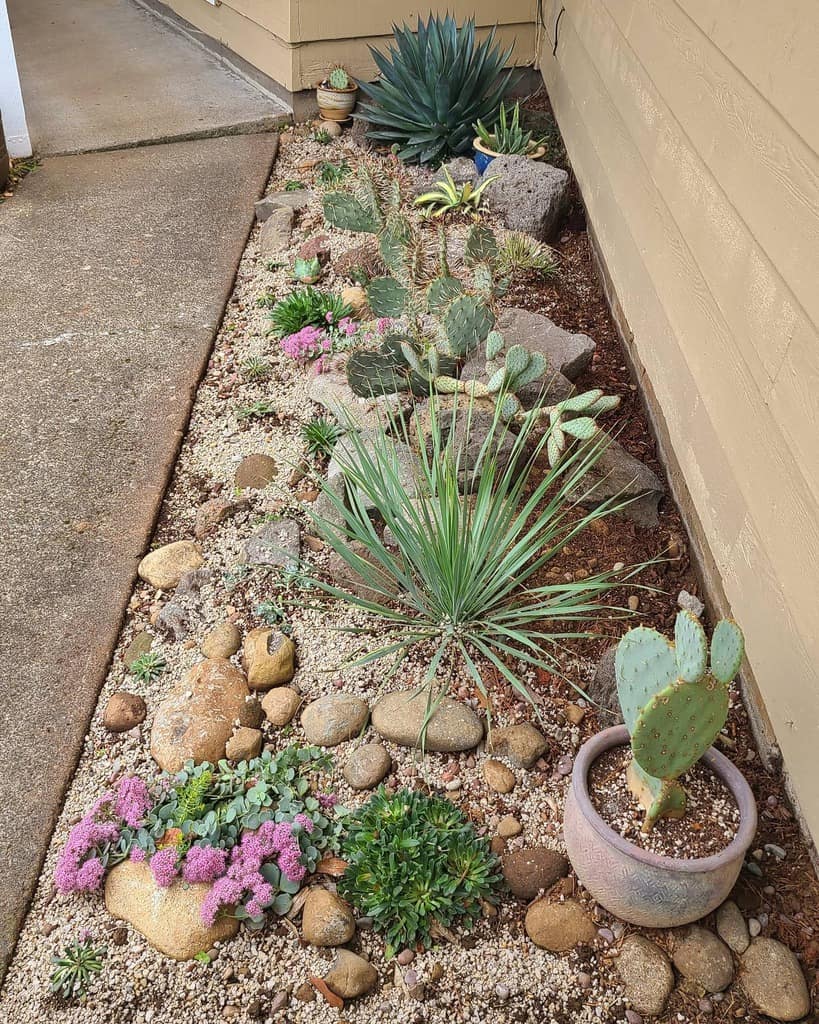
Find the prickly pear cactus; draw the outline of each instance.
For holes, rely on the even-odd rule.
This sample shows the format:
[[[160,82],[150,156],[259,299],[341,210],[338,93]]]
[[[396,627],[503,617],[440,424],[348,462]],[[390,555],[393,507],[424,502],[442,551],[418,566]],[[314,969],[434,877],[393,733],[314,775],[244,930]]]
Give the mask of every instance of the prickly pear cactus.
[[[323,210],[326,220],[337,228],[353,232],[377,233],[382,225],[381,219],[376,210],[366,206],[356,197],[350,194],[341,192],[329,192],[323,198]]]
[[[328,82],[331,88],[335,90],[345,90],[349,88],[350,84],[349,76],[343,67],[335,67],[330,72],[328,76]]]
[[[376,317],[397,318],[402,316],[407,306],[409,297],[408,290],[392,277],[380,277],[371,279],[366,288],[367,300]]]
[[[700,621],[688,611],[681,611],[676,618],[674,644],[653,629],[639,627],[626,633],[618,645],[615,660],[618,695],[625,722],[631,735],[633,760],[628,770],[628,786],[646,812],[643,830],[650,831],[658,817],[680,817],[685,810],[685,791],[676,780],[693,766],[711,746],[725,723],[729,702],[728,685],[738,670],[743,655],[744,641],[740,628],[732,620],[722,620],[716,627],[712,640],[710,673],[708,669],[708,643]]]

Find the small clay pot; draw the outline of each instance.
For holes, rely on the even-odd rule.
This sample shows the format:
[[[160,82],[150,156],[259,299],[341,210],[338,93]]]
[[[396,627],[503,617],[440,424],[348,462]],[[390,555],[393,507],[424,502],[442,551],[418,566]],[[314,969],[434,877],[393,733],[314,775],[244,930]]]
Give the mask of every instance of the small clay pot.
[[[479,173],[483,173],[494,158],[505,155],[495,151],[488,147],[481,141],[480,137],[476,136],[473,140],[474,160],[477,169]],[[526,155],[528,159],[540,159],[545,155],[546,149],[545,145],[535,146],[534,143],[530,143],[530,147]]]
[[[324,120],[339,121],[346,121],[355,107],[357,100],[358,85],[352,84],[345,90],[333,89],[326,83],[321,83],[316,90],[316,96],[321,116]]]
[[[705,766],[716,774],[731,792],[740,812],[739,828],[733,840],[720,852],[704,858],[677,858],[656,854],[635,845],[615,832],[596,811],[589,796],[587,782],[589,771],[597,759],[609,750],[630,743],[626,726],[615,726],[602,731],[583,744],[575,761],[565,807],[563,829],[568,856],[579,880],[598,903],[622,920],[648,928],[671,928],[699,920],[725,901],[734,885],[742,867],[745,854],[755,835],[757,823],[756,805],[751,789],[739,770],[725,757],[712,747],[701,759]]]

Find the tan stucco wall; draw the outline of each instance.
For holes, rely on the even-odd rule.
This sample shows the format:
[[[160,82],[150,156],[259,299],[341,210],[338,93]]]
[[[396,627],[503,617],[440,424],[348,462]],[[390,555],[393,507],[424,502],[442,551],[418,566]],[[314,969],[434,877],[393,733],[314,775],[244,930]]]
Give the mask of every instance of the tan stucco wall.
[[[819,93],[819,6],[812,0],[619,0],[571,0],[560,20],[556,58],[552,38],[544,39],[539,62],[624,322],[635,362],[644,368],[670,445],[731,610],[746,632],[748,660],[808,826],[819,838],[819,331],[819,120],[815,101]],[[544,14],[550,37],[561,3],[546,0]]]
[[[216,39],[292,92],[314,87],[333,63],[341,63],[355,76],[367,80],[375,77],[376,69],[368,50],[368,44],[383,49],[391,36],[393,22],[414,21],[419,11],[425,17],[429,8],[408,9],[394,0],[359,0],[354,4],[325,3],[318,0],[225,0],[217,7],[200,0],[165,0],[167,6],[199,29]],[[440,8],[453,11],[460,20],[474,13],[478,25],[485,29],[499,22],[498,39],[504,46],[515,45],[514,60],[519,65],[531,64],[536,57],[535,0],[508,0],[500,11],[494,0],[458,0]]]

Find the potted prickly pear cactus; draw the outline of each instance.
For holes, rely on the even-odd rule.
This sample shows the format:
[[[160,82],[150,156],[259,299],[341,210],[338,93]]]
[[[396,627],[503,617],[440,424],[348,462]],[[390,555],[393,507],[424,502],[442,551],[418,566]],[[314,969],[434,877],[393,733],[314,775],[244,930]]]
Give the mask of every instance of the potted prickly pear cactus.
[[[729,685],[739,669],[744,649],[743,633],[732,620],[721,620],[713,632],[709,665],[707,637],[701,623],[688,611],[677,615],[674,643],[654,630],[642,626],[627,632],[618,645],[615,660],[618,694],[625,725],[604,730],[585,743],[577,757],[566,802],[564,832],[568,853],[580,881],[603,906],[624,920],[647,927],[674,927],[700,919],[724,901],[734,884],[756,829],[756,806],[748,784],[733,764],[711,746],[725,723],[729,704]],[[627,787],[643,813],[642,833],[651,833],[661,820],[685,817],[687,798],[683,776],[699,762],[722,784],[738,809],[738,827],[724,847],[705,856],[670,856],[642,846],[616,831],[598,811],[590,794],[589,777],[595,762],[614,749],[624,747],[630,740],[631,750],[626,776]]]
[[[326,120],[341,121],[347,120],[355,107],[357,99],[358,87],[343,67],[337,66],[331,69],[325,79],[317,86],[316,95],[321,117]]]

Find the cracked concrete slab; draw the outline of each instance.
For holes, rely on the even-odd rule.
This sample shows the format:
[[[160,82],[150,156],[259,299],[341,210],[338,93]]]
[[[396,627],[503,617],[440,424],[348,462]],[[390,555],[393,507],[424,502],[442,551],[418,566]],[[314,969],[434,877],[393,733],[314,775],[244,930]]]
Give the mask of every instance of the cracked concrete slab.
[[[13,947],[118,634],[138,563],[149,541],[154,521],[252,222],[253,204],[264,190],[278,137],[261,133],[50,159],[0,209],[0,520],[4,525],[0,558],[0,972],[4,970]]]

